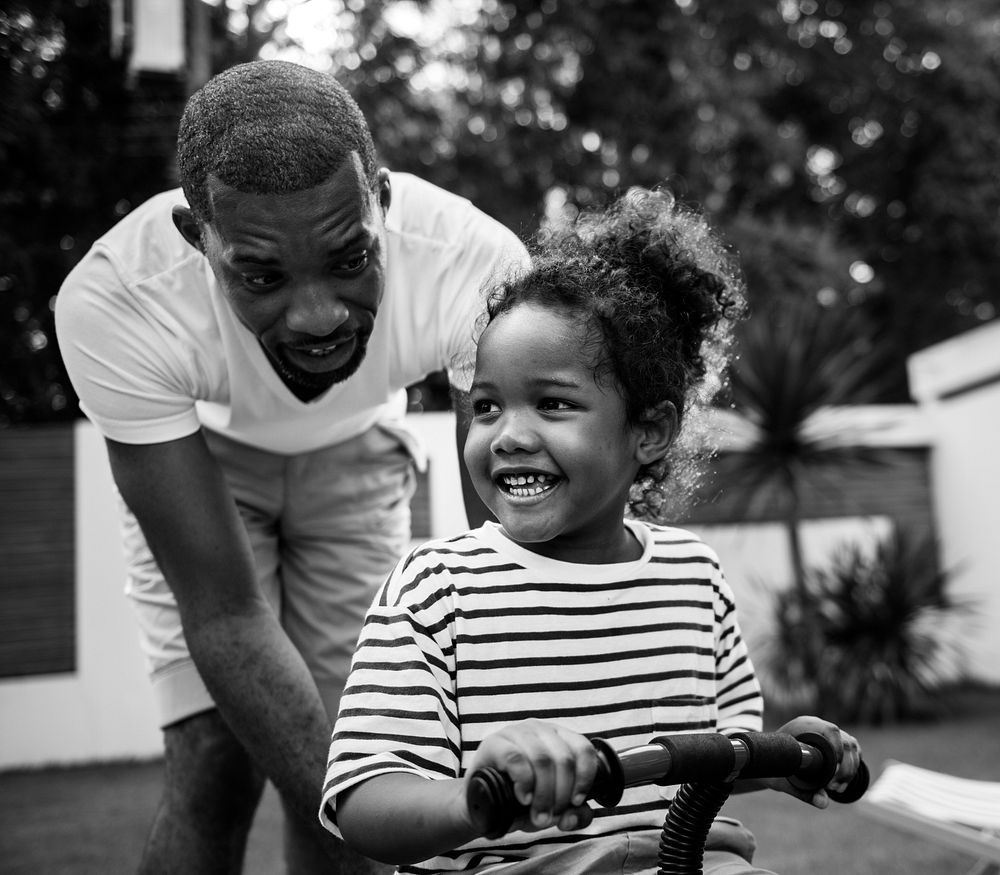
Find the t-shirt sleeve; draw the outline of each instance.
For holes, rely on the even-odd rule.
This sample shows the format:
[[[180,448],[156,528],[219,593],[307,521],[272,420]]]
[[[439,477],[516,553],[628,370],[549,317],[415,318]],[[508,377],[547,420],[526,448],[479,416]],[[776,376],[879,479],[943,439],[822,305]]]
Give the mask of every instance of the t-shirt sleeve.
[[[719,731],[761,731],[763,719],[763,702],[759,682],[740,628],[734,597],[722,571],[716,568],[715,597],[716,676]]]
[[[105,437],[125,443],[153,443],[184,437],[200,428],[195,406],[196,389],[178,337],[180,327],[160,318],[140,301],[124,279],[110,252],[97,244],[68,275],[56,299],[56,329],[62,357],[83,411]]]
[[[451,385],[462,391],[468,391],[472,382],[477,332],[482,328],[487,294],[505,279],[523,272],[531,263],[525,246],[512,231],[470,205],[464,238],[458,250],[454,274],[455,280],[448,304],[439,308],[440,327],[438,333],[443,345],[440,355]]]
[[[340,836],[336,821],[337,794],[378,775],[404,771],[428,779],[458,777],[461,763],[460,737],[453,680],[452,599],[427,582],[427,564],[411,557],[402,560],[374,600],[364,622],[331,741],[319,817],[325,828]]]

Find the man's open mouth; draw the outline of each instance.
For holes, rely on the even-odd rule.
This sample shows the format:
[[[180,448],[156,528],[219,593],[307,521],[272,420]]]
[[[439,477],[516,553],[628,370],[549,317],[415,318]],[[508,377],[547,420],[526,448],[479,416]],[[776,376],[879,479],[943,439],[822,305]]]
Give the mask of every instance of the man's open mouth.
[[[337,343],[321,347],[317,347],[305,349],[299,349],[298,351],[310,356],[320,358],[325,357],[333,353],[341,344]]]

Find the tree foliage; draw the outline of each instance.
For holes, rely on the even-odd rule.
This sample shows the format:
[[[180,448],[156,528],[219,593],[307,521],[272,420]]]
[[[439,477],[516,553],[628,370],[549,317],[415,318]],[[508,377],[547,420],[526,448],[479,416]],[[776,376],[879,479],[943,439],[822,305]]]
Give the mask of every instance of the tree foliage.
[[[129,86],[124,59],[113,55],[107,26],[108,4],[83,0],[49,0],[45,2],[13,2],[0,12],[0,161],[4,169],[0,192],[0,426],[77,417],[76,400],[59,357],[53,325],[53,300],[64,277],[93,241],[134,205],[168,184],[168,157],[146,140],[155,134],[155,124],[174,125],[172,106],[164,117],[145,120],[135,115],[136,108],[156,109],[157,98],[139,107]],[[160,83],[161,98],[180,97],[175,83]]]
[[[905,356],[996,316],[1000,293],[1000,14],[992,0],[764,0],[731,5],[695,0],[371,0],[289,0],[286,16],[275,18],[276,4],[255,0],[212,7],[209,70],[257,55],[280,56],[331,69],[350,87],[370,120],[385,164],[416,173],[468,197],[526,237],[542,224],[606,201],[628,185],[668,185],[682,198],[701,203],[744,258],[752,302],[759,307],[777,295],[794,294],[861,311],[873,321],[892,361],[889,400],[906,400]],[[2,187],[4,250],[0,284],[6,311],[30,315],[0,323],[15,347],[39,329],[54,350],[46,310],[63,274],[95,235],[152,188],[172,184],[163,155],[134,175],[117,138],[138,96],[98,25],[107,18],[106,0],[20,0],[0,16],[0,50],[5,64],[3,158],[13,169]],[[46,357],[36,350],[5,362],[0,415],[15,420],[36,415],[53,401],[39,398],[25,374]],[[306,23],[308,10],[324,14]]]

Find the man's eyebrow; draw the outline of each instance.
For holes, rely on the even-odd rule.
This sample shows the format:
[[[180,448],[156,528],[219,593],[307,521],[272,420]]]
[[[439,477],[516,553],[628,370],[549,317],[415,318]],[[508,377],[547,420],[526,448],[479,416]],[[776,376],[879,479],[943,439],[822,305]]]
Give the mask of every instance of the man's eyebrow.
[[[374,246],[379,237],[370,228],[364,227],[359,227],[351,236],[337,246],[330,249],[330,254],[336,254],[355,248],[361,245],[368,247]],[[328,233],[328,229],[323,228],[322,233]]]
[[[263,267],[267,267],[279,264],[278,260],[267,256],[259,256],[252,254],[242,254],[238,252],[229,253],[229,260],[234,263],[245,264],[251,264]]]
[[[233,263],[266,267],[280,265],[280,259],[265,255],[260,255],[253,252],[241,252],[238,247],[230,247],[225,253],[226,259]],[[338,257],[343,254],[359,247],[372,248],[377,240],[377,236],[362,230],[341,245],[330,249],[328,253],[328,257]]]

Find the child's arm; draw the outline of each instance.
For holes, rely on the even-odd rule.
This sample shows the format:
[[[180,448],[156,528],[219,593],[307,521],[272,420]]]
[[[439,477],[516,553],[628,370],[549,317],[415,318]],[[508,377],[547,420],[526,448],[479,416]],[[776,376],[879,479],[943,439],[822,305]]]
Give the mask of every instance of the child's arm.
[[[357,851],[373,859],[396,865],[424,860],[457,847],[477,837],[469,819],[465,801],[465,779],[430,780],[408,772],[395,772],[376,776],[345,791],[337,798],[337,822],[344,840]]]
[[[337,821],[344,839],[358,851],[374,859],[396,864],[417,862],[451,850],[477,837],[466,803],[466,777],[434,780],[403,772],[378,775],[342,793],[337,799]],[[530,831],[555,826],[566,831],[588,826],[594,814],[584,800],[597,770],[597,756],[589,739],[551,723],[529,720],[511,725],[483,740],[474,757],[467,774],[487,766],[499,769],[511,777],[517,799],[530,808],[530,817],[516,821],[512,828]]]
[[[832,746],[838,762],[837,771],[825,787],[815,791],[808,791],[797,788],[785,778],[739,780],[735,782],[735,792],[748,792],[766,787],[786,793],[823,810],[830,804],[826,790],[843,791],[854,777],[858,770],[862,759],[860,745],[855,738],[832,723],[813,716],[799,716],[783,725],[778,731],[795,736],[811,733],[821,735]]]

